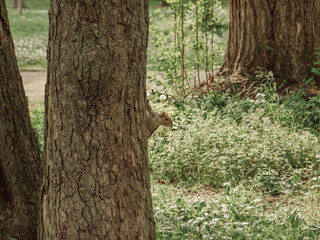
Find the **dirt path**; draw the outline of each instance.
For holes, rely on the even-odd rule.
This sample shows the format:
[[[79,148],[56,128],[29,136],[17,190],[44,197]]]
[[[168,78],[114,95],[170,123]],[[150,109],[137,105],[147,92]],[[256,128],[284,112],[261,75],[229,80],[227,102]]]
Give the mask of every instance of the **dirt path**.
[[[44,101],[45,84],[46,82],[47,72],[45,71],[21,71],[22,81],[23,79],[24,88],[30,104],[31,107],[40,101]],[[158,88],[160,87],[153,84],[152,84],[148,83],[148,88],[160,89]]]
[[[45,85],[47,73],[46,71],[36,71],[32,72],[26,71],[22,71],[21,74],[24,86],[24,88],[30,104],[31,105],[40,101],[44,101],[44,97]]]

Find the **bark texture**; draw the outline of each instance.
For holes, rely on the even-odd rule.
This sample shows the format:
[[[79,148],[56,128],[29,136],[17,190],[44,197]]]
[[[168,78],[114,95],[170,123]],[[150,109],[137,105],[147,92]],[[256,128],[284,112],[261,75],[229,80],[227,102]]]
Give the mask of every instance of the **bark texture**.
[[[273,71],[276,77],[283,80],[286,79],[289,84],[293,84],[312,76],[311,70],[316,59],[315,52],[315,48],[320,46],[320,2],[317,0],[293,1],[287,0],[229,0],[230,15],[228,45],[223,64],[220,70],[221,74],[229,73],[244,75],[249,74],[253,76],[258,67],[268,71]]]
[[[35,239],[36,237],[39,196],[40,176],[40,156],[37,141],[31,123],[25,94],[14,51],[14,47],[12,37],[10,31],[5,1],[1,0],[0,3],[0,212],[0,238],[7,236],[13,237],[19,239]]]
[[[42,204],[39,239],[155,239],[155,234],[148,166],[147,144],[145,120],[146,54],[148,31],[148,0],[133,0],[91,1],[87,0],[73,1],[64,1],[52,0],[50,14],[48,65],[48,77],[46,85],[46,101],[44,171],[44,181],[42,191]]]

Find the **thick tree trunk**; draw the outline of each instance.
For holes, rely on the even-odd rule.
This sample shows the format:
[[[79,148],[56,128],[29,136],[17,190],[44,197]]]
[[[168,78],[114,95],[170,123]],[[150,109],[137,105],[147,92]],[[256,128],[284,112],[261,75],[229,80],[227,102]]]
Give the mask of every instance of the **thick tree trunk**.
[[[0,1],[0,212],[0,238],[7,236],[13,237],[19,239],[35,239],[36,237],[39,195],[40,177],[40,156],[37,141],[33,130],[31,124],[26,98],[17,64],[12,37],[10,31],[5,1]]]
[[[267,71],[272,71],[278,79],[282,80],[286,79],[289,84],[297,83],[303,79],[308,78],[312,76],[311,70],[316,59],[315,54],[315,48],[320,46],[320,4],[318,0],[297,1],[281,0],[277,1],[265,0],[230,0],[230,16],[228,45],[223,64],[220,70],[221,75],[227,73],[244,75],[248,74],[253,75],[258,66]]]
[[[146,51],[147,45],[148,1],[135,0],[125,1],[118,0],[108,1],[101,0],[95,1],[62,1],[52,0],[50,13],[48,69],[48,77],[46,87],[45,148],[44,159],[44,180],[42,196],[39,239],[155,239],[155,234],[148,166],[146,129],[145,124]]]

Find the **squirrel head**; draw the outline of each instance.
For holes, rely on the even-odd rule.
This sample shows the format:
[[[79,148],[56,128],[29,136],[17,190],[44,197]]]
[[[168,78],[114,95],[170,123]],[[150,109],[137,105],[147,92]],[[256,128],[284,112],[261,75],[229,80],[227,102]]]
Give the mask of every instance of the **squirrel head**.
[[[173,123],[169,116],[168,117],[167,113],[163,112],[162,113],[160,116],[161,120],[161,124],[164,126],[168,127],[172,127],[173,125]]]

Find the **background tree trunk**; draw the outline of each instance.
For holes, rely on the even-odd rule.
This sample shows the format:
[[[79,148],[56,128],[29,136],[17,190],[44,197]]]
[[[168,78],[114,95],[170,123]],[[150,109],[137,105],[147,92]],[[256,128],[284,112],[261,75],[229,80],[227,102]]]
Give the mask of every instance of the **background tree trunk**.
[[[149,176],[145,119],[147,27],[148,23],[148,1],[135,0],[125,1],[118,0],[108,1],[101,0],[95,1],[62,1],[52,0],[50,13],[48,69],[48,77],[46,87],[46,99],[44,171],[44,183],[42,191],[42,204],[39,239],[155,239],[155,234]]]
[[[0,212],[0,238],[7,236],[13,237],[19,239],[35,239],[36,237],[39,195],[40,177],[40,156],[37,141],[33,130],[31,124],[26,98],[17,64],[12,37],[10,31],[5,1],[0,1]]]
[[[251,0],[229,0],[230,15],[228,45],[223,64],[220,70],[221,75],[227,72],[234,74],[238,73],[242,75],[250,74],[253,75],[258,66],[265,70],[273,72],[277,78],[282,80],[286,79],[288,84],[294,84],[304,79],[312,76],[311,71],[313,64],[316,60],[315,53],[315,47],[320,47],[320,4],[318,0],[297,1],[281,0],[277,1],[263,0],[259,1]]]
[[[19,5],[20,2],[21,8],[21,9],[25,9],[29,8],[25,5],[25,1],[23,0],[13,0],[13,3],[12,8],[14,9],[18,9]]]
[[[17,9],[18,7],[18,1],[20,0],[13,0],[13,4],[12,7],[13,9]]]

